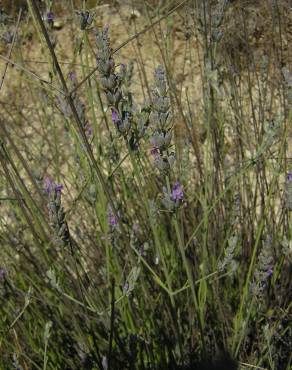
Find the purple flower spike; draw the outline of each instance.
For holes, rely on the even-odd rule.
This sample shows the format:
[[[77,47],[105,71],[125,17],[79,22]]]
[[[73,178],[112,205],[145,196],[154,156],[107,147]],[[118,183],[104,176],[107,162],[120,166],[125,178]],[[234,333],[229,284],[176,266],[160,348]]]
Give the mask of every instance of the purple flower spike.
[[[77,76],[75,71],[70,71],[68,74],[69,78],[73,84],[77,84]]]
[[[176,182],[172,190],[171,197],[173,201],[177,201],[182,200],[184,195],[182,185],[178,182]]]
[[[53,23],[54,21],[54,13],[50,11],[50,12],[47,13],[47,20],[49,23]]]
[[[93,130],[92,126],[88,125],[86,128],[86,133],[89,137],[93,135]]]
[[[47,176],[44,181],[44,185],[46,193],[49,195],[50,195],[51,191],[52,191],[53,183]]]
[[[114,124],[117,124],[119,122],[119,118],[118,114],[116,110],[112,109],[112,120]]]
[[[273,273],[273,269],[271,266],[267,271],[267,276],[270,277]]]
[[[108,217],[108,222],[110,226],[114,228],[115,227],[116,227],[118,223],[118,219],[114,214],[110,214]]]
[[[159,150],[156,148],[152,148],[150,152],[152,156],[153,155],[155,157],[159,156]]]
[[[63,185],[61,184],[57,184],[56,183],[55,188],[56,193],[60,193],[60,195],[63,188]]]
[[[288,172],[287,177],[286,177],[288,182],[292,182],[292,172]]]

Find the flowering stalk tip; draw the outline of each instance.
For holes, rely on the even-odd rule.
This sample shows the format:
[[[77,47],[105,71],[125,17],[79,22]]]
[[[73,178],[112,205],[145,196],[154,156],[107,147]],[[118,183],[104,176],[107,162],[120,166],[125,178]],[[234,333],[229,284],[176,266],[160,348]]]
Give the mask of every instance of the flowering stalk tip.
[[[173,201],[179,201],[183,199],[184,195],[183,189],[182,185],[178,182],[176,182],[172,190],[171,197]]]

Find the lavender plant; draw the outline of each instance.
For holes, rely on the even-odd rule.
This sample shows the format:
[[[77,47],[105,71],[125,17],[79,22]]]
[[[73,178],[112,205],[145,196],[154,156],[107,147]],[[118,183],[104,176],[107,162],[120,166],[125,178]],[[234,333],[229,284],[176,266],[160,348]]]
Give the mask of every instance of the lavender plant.
[[[292,174],[291,172],[287,174],[286,178],[285,189],[285,193],[286,207],[288,211],[291,211],[292,209]]]
[[[152,135],[150,140],[153,147],[150,151],[154,158],[154,164],[158,169],[164,173],[168,173],[175,160],[175,153],[171,151],[172,130],[172,121],[170,109],[170,101],[167,95],[167,84],[165,72],[160,65],[155,71],[154,78],[153,101],[151,117],[151,121]]]
[[[112,50],[110,46],[109,32],[109,28],[107,25],[102,31],[96,30],[96,42],[97,50],[96,59],[97,65],[101,78],[101,84],[105,92],[110,109],[111,107],[112,120],[119,133],[125,137],[127,137],[131,128],[132,118],[131,110],[132,108],[132,102],[124,97],[121,89],[122,79],[126,72],[126,65],[121,65],[120,74],[116,72],[115,62],[112,56]]]
[[[264,296],[266,290],[270,279],[273,274],[273,268],[274,264],[272,252],[271,247],[272,249],[272,241],[269,236],[265,241],[262,249],[259,255],[257,267],[254,273],[254,278],[251,284],[251,289],[252,293],[257,300],[262,300]]]
[[[81,30],[85,30],[90,27],[93,21],[93,15],[91,15],[89,11],[85,11],[81,10],[83,11],[76,11],[77,16],[78,14],[80,24],[80,28]]]
[[[163,205],[164,205],[167,210],[172,211],[178,208],[182,203],[184,196],[183,188],[181,184],[178,182],[176,182],[173,187],[170,193],[168,191],[167,187],[163,187],[163,192],[164,196],[162,200]]]
[[[245,4],[244,8],[236,1],[184,2],[174,6],[162,0],[156,8],[146,7],[131,12],[122,1],[117,8],[107,4],[89,9],[93,2],[84,0],[76,25],[76,11],[71,3],[30,0],[28,8],[16,25],[10,2],[4,2],[12,13],[3,22],[0,41],[5,68],[2,78],[0,141],[0,259],[0,368],[47,369],[163,369],[212,368],[236,369],[236,365],[225,353],[224,348],[245,366],[275,370],[287,370],[291,364],[290,295],[291,250],[290,97],[291,86],[287,47],[288,8],[282,2]],[[48,173],[66,183],[66,193],[61,185],[46,178],[44,191],[43,177]],[[269,41],[261,51],[269,24],[272,28]],[[127,64],[118,63],[117,49]],[[108,19],[110,23],[111,40],[108,27],[100,27]],[[55,46],[49,41],[55,37],[60,41]],[[14,40],[4,33],[13,30]],[[120,22],[118,15],[130,21]],[[199,140],[200,131],[206,134]]]
[[[72,95],[75,107],[83,129],[88,137],[92,136],[93,131],[90,125],[86,116],[86,107],[84,102],[83,102],[75,91]],[[59,95],[56,99],[56,104],[59,109],[64,116],[68,119],[72,119],[73,117],[71,109],[69,104],[65,97]],[[68,74],[69,85],[73,90],[78,84],[76,72],[71,70]]]
[[[107,99],[108,105],[111,110],[111,119],[119,135],[124,137],[129,150],[138,150],[140,140],[144,137],[148,126],[150,110],[147,106],[141,108],[140,110],[134,107],[134,103],[132,94],[129,90],[133,73],[133,63],[129,63],[129,65],[121,64],[118,72],[112,55],[113,51],[110,45],[109,28],[107,25],[103,30],[96,30],[96,42],[97,50],[96,57],[97,67],[99,71],[101,85],[105,93]]]
[[[50,222],[54,233],[54,240],[53,238],[54,243],[58,244],[62,246],[70,244],[70,235],[68,225],[66,221],[65,214],[63,207],[61,203],[61,196],[63,185],[59,184],[54,184],[48,177],[45,181],[46,191],[48,195],[49,200],[48,205]]]

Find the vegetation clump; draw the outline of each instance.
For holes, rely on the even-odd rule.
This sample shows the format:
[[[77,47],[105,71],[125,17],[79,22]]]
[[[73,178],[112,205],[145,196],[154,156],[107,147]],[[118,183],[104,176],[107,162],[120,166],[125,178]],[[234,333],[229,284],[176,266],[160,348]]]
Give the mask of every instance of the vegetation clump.
[[[286,0],[268,2],[219,0],[114,2],[110,4],[102,1],[29,1],[3,3],[0,15],[1,78],[0,173],[0,369],[108,369],[188,369],[213,370],[259,369],[288,370],[291,365],[292,330],[291,325],[292,194],[291,129],[292,67],[287,45],[292,23],[292,13]]]

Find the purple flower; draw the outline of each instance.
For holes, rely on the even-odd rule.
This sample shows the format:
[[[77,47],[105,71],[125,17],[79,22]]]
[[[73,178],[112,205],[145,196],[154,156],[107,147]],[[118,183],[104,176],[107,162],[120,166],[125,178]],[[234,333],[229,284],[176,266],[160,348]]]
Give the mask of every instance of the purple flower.
[[[45,190],[48,195],[50,195],[51,192],[53,187],[53,182],[49,179],[51,178],[46,177],[44,181],[44,184]]]
[[[182,200],[184,195],[182,185],[178,182],[176,182],[172,190],[171,197],[173,201],[177,201]]]
[[[61,184],[55,184],[55,190],[57,194],[58,192],[60,195],[63,188],[63,185]]]
[[[47,13],[47,20],[49,23],[53,23],[54,21],[54,13],[50,11],[50,12]]]
[[[159,150],[156,148],[152,148],[150,152],[151,154],[151,156],[152,154],[154,158],[158,156],[159,156]]]
[[[119,116],[116,110],[112,109],[112,120],[114,124],[116,124],[120,121]]]
[[[63,190],[63,185],[61,184],[55,184],[50,178],[46,177],[44,181],[44,185],[46,193],[50,196],[53,189],[54,189],[57,194],[61,194],[62,188]]]
[[[271,267],[269,267],[266,273],[267,273],[267,277],[270,277],[273,273],[273,268]]]
[[[69,78],[74,85],[78,84],[77,83],[77,76],[75,71],[70,71],[68,74]]]
[[[288,172],[286,178],[288,182],[292,182],[292,172]]]
[[[118,224],[118,216],[115,215],[111,209],[112,208],[109,208],[108,213],[108,223],[111,228],[112,229],[116,228]]]
[[[93,132],[93,130],[92,126],[88,125],[87,124],[86,131],[87,136],[90,136],[88,137],[92,136]]]

